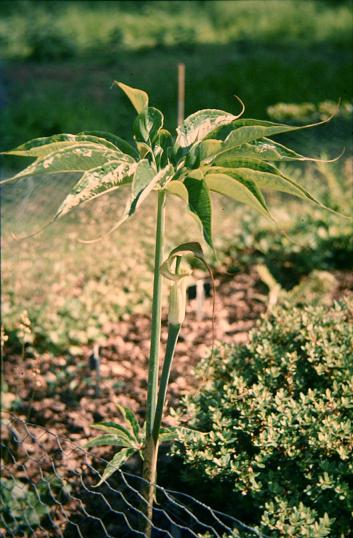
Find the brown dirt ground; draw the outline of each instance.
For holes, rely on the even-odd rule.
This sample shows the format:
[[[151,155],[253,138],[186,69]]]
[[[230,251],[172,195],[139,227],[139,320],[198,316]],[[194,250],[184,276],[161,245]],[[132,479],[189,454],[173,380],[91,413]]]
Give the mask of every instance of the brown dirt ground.
[[[16,413],[19,417],[45,426],[76,441],[90,437],[92,433],[90,425],[102,419],[113,420],[117,417],[116,403],[129,406],[143,418],[146,395],[147,360],[149,348],[150,318],[143,315],[132,315],[127,319],[111,325],[111,336],[100,350],[100,372],[99,395],[96,395],[95,374],[89,367],[89,357],[93,350],[87,346],[82,357],[63,356],[55,357],[45,353],[35,359],[31,355],[22,361],[17,355],[10,355],[5,362],[5,377],[10,391],[16,394],[19,399]],[[240,274],[233,277],[216,279],[214,330],[215,343],[220,340],[230,343],[243,343],[247,341],[249,331],[259,317],[266,309],[266,297],[255,270],[248,274]],[[212,298],[206,296],[203,311],[203,320],[197,321],[195,298],[189,301],[186,318],[181,332],[171,373],[168,397],[168,408],[176,405],[182,396],[199,388],[194,370],[200,360],[210,352],[213,343]],[[162,331],[162,340],[165,345],[166,327],[165,322]],[[59,380],[59,374],[64,372],[65,376]]]
[[[16,394],[18,401],[15,415],[21,419],[45,428],[31,427],[32,437],[28,437],[22,426],[14,421],[3,428],[2,440],[15,456],[16,463],[7,455],[7,447],[3,452],[5,475],[9,472],[22,481],[39,480],[42,472],[50,472],[53,461],[57,471],[70,483],[75,483],[78,469],[87,476],[89,483],[96,483],[96,478],[92,469],[103,464],[94,458],[110,458],[113,453],[109,448],[96,448],[88,454],[70,444],[82,446],[96,433],[90,425],[101,420],[119,420],[116,403],[128,406],[138,413],[142,423],[144,416],[150,321],[148,316],[134,315],[111,326],[111,336],[100,350],[101,357],[99,395],[96,394],[95,376],[89,367],[89,358],[93,349],[85,347],[83,359],[66,355],[55,357],[46,352],[39,357],[26,356],[24,360],[15,354],[10,354],[4,364],[4,372],[9,391]],[[257,272],[254,268],[249,274],[225,275],[217,276],[215,282],[216,286],[214,328],[215,343],[220,340],[241,345],[248,340],[249,332],[266,308],[268,298],[266,288],[259,279]],[[212,298],[205,298],[203,320],[197,321],[195,300],[189,301],[185,320],[171,373],[165,422],[174,423],[169,409],[178,405],[183,395],[198,390],[200,382],[195,375],[195,368],[203,357],[207,356],[212,348],[213,332]],[[337,299],[347,290],[353,290],[353,277],[352,273],[334,272],[337,282],[332,298]],[[76,500],[64,506],[69,516],[76,518],[80,511]],[[52,518],[64,530],[67,526],[67,520],[58,509]],[[83,525],[88,525],[82,536],[92,536],[93,529],[97,538],[102,535],[92,528],[87,518],[83,517]],[[12,438],[15,432],[22,432],[25,441],[18,447]],[[128,467],[132,472],[139,473],[139,461],[135,458]],[[87,496],[86,505],[94,511],[99,509]],[[165,344],[166,328],[164,323],[163,330],[163,344]],[[33,456],[40,459],[40,464],[31,462]],[[35,536],[48,536],[37,530]],[[121,531],[112,528],[113,535]],[[79,498],[83,491],[77,490]],[[77,536],[71,533],[64,536]]]

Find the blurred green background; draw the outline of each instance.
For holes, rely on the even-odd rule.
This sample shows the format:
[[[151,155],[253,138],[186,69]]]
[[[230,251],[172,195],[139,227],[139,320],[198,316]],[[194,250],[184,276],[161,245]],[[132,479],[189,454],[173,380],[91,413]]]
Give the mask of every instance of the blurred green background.
[[[133,114],[118,91],[110,88],[114,78],[147,90],[151,94],[151,103],[165,111],[167,124],[171,129],[176,124],[177,80],[177,63],[186,63],[186,114],[201,108],[219,108],[236,112],[239,108],[232,95],[238,94],[247,105],[246,117],[268,118],[268,108],[280,102],[301,104],[309,101],[316,109],[301,107],[293,112],[298,119],[318,119],[317,106],[321,103],[343,101],[342,111],[350,112],[352,93],[352,3],[348,1],[290,0],[98,1],[52,1],[14,0],[0,2],[0,52],[1,62],[0,105],[1,115],[0,132],[1,146],[8,148],[33,137],[92,129],[105,129],[129,137]],[[348,123],[333,122],[329,129],[320,129],[320,136],[327,139],[332,150],[332,130],[339,146],[349,135]],[[279,119],[291,119],[292,111],[282,107]]]

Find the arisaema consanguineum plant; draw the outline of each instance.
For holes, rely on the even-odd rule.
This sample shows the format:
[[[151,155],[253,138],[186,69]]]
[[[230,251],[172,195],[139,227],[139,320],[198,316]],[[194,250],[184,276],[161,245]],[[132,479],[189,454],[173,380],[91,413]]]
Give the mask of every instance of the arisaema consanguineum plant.
[[[181,263],[183,257],[191,255],[204,261],[201,245],[196,242],[179,245],[164,259],[165,216],[166,198],[177,196],[183,200],[187,208],[200,224],[205,242],[213,249],[211,192],[215,192],[244,204],[273,221],[263,192],[272,191],[283,192],[324,207],[314,196],[294,180],[283,173],[275,164],[280,162],[315,160],[304,156],[271,139],[272,136],[313,126],[296,126],[242,118],[227,112],[214,109],[200,110],[188,116],[173,134],[164,128],[163,113],[150,105],[147,93],[118,82],[117,84],[129,98],[137,113],[133,126],[134,146],[114,134],[98,131],[82,132],[78,134],[61,134],[32,140],[4,154],[36,158],[32,164],[1,184],[21,181],[38,175],[81,174],[80,178],[58,208],[53,221],[65,216],[74,209],[100,196],[118,189],[124,189],[127,199],[125,207],[121,208],[119,217],[110,230],[112,232],[137,212],[149,194],[156,191],[157,203],[151,335],[148,375],[148,388],[145,425],[142,429],[134,414],[126,408],[120,408],[126,425],[107,421],[94,426],[104,432],[89,442],[88,447],[111,445],[119,449],[105,470],[100,483],[104,481],[134,453],[140,452],[144,461],[143,476],[150,485],[147,489],[147,518],[151,520],[158,450],[158,443],[172,439],[175,435],[173,428],[161,428],[162,418],[170,370],[176,344],[185,313],[185,280],[189,273]],[[160,380],[158,378],[160,353],[162,276],[170,280],[168,339]],[[150,536],[151,528],[147,523],[146,534]]]

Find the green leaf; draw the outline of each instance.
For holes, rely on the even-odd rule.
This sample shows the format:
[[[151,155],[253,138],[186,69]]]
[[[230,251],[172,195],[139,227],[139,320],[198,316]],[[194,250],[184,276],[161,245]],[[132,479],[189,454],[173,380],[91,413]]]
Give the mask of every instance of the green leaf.
[[[173,146],[173,139],[171,134],[165,129],[160,129],[157,141],[158,146],[157,148],[160,152],[159,158],[158,156],[159,162],[159,166],[165,167],[169,162],[172,158]]]
[[[133,455],[137,450],[128,448],[124,448],[116,454],[112,459],[107,465],[103,473],[102,477],[99,481],[94,487],[98,487],[104,482],[126,462],[132,454]]]
[[[114,81],[117,86],[125,93],[136,110],[138,114],[144,111],[148,106],[149,99],[148,95],[145,91],[134,88],[127,85],[121,82]]]
[[[138,142],[145,142],[150,144],[150,145],[154,143],[158,137],[159,132],[163,125],[164,119],[163,114],[157,109],[152,107],[148,107],[136,117],[133,125],[133,129],[135,137]]]
[[[83,172],[101,166],[110,161],[119,160],[123,160],[128,163],[133,162],[130,156],[125,155],[121,152],[116,150],[111,150],[101,145],[90,143],[81,143],[71,147],[61,149],[41,158],[39,158],[29,166],[14,176],[2,182],[3,184],[17,181],[25,177],[42,174],[65,173],[74,173]]]
[[[186,156],[184,166],[189,170],[198,168],[200,165],[201,160],[200,157],[200,144],[198,143],[194,143],[196,144],[192,145]]]
[[[144,159],[150,152],[151,154],[151,149],[146,143],[142,142],[136,142],[136,144],[138,151],[140,159]]]
[[[132,216],[144,201],[153,189],[163,188],[164,185],[168,185],[173,176],[168,174],[168,170],[172,173],[172,168],[168,166],[157,173],[154,170],[147,160],[143,160],[133,166],[136,166],[132,181],[130,177],[127,177],[121,184],[131,183],[131,190],[129,194],[125,209],[121,217],[110,229],[105,235],[110,235],[126,221],[128,217]],[[100,240],[102,238],[99,238],[83,242],[90,243]],[[70,200],[66,202],[71,203]]]
[[[272,136],[278,134],[286,133],[313,127],[325,123],[332,118],[313,124],[296,126],[290,125],[280,124],[272,122],[253,119],[236,119],[226,126],[222,126],[216,129],[209,134],[209,138],[224,140],[225,147],[232,147],[236,146],[266,137]]]
[[[205,180],[209,189],[223,195],[249,206],[268,218],[273,219],[268,209],[265,201],[261,193],[254,182],[246,180],[236,173],[225,173],[215,170],[207,174]]]
[[[188,205],[188,192],[185,186],[184,187],[184,183],[178,180],[173,180],[168,183],[166,187],[166,190],[170,193],[179,197],[180,198]]]
[[[188,435],[199,439],[203,439],[209,434],[181,426],[171,426],[166,428],[161,428],[159,438],[160,442],[164,442],[173,441],[178,439],[180,434]]]
[[[218,152],[213,160],[213,164],[218,166],[232,166],[232,161],[236,161],[240,158],[244,158],[273,161],[292,161],[296,160],[305,161],[315,161],[315,159],[305,157],[294,151],[278,143],[266,138],[264,139],[225,150]]]
[[[213,159],[210,159],[219,153],[219,152],[223,150],[223,142],[219,140],[208,139],[202,141],[199,146],[198,150],[200,162],[205,161],[209,161]]]
[[[90,448],[102,446],[110,446],[127,447],[136,449],[132,441],[125,439],[122,435],[108,434],[104,434],[96,437],[92,439],[86,444],[86,448]]]
[[[177,439],[178,439],[178,433],[176,429],[173,430],[169,428],[161,428],[159,435],[159,441],[160,443],[173,441]]]
[[[255,125],[251,126],[244,125],[246,126],[241,126],[231,132],[225,140],[223,145],[224,149],[230,148],[254,141],[262,138],[271,136],[271,135],[283,133],[295,130],[297,130],[286,125],[274,127],[269,127]]]
[[[130,206],[128,210],[128,215],[131,216],[141,204],[154,187],[156,175],[153,169],[147,160],[143,160],[138,163],[132,182],[131,199]]]
[[[258,163],[245,162],[242,167],[230,169],[243,178],[254,182],[259,188],[266,190],[284,192],[298,197],[302,199],[310,200],[316,204],[321,206],[323,205],[306,190],[293,180],[285,176],[274,166],[266,163]],[[224,168],[225,174],[229,170],[228,168]]]
[[[211,109],[204,109],[206,110],[201,110],[187,117],[177,130],[178,136],[177,134],[176,145],[184,148],[204,138],[217,127],[230,123],[235,119],[234,115],[221,110]]]
[[[173,177],[174,171],[172,165],[168,165],[157,173],[153,169],[147,160],[143,160],[138,163],[132,182],[131,197],[127,212],[128,216],[133,215],[137,209],[144,201],[153,189],[164,188],[170,182]]]
[[[61,218],[75,208],[98,197],[108,193],[132,182],[132,176],[137,167],[136,163],[131,164],[125,161],[112,161],[93,169],[86,171],[79,181],[75,185],[72,191],[64,200],[57,211],[55,218]]]
[[[113,145],[124,153],[129,155],[135,159],[138,158],[139,155],[137,151],[133,146],[123,139],[118,136],[114,134],[102,131],[83,131],[77,136],[86,135],[90,135],[98,137],[105,140]]]
[[[211,216],[212,212],[210,194],[206,182],[203,180],[187,177],[184,181],[184,185],[188,192],[188,204],[190,211],[196,215],[200,221],[202,228],[204,237],[206,241],[211,247],[213,246],[212,239],[212,231]]]
[[[136,440],[139,441],[139,439],[140,427],[137,419],[135,415],[129,408],[125,407],[125,415],[127,420],[130,424]]]
[[[158,172],[156,180],[156,186],[160,188],[166,188],[166,187],[173,178],[174,176],[174,167],[170,164],[168,164]]]
[[[167,151],[168,149],[172,148],[173,144],[173,138],[170,132],[165,129],[160,129],[159,134],[158,143],[164,151]]]
[[[118,409],[123,417],[124,421],[129,423],[130,431],[131,431],[130,435],[132,435],[139,443],[140,431],[140,427],[137,419],[135,415],[132,410],[125,406],[119,405],[121,404],[116,404]]]
[[[81,133],[77,135],[69,134],[61,134],[34,139],[19,146],[12,150],[1,152],[3,154],[28,157],[44,157],[61,149],[75,147],[83,142],[94,143],[119,152],[120,151],[115,145],[103,138]]]
[[[265,161],[259,159],[255,159],[245,158],[241,156],[237,158],[234,156],[229,163],[229,166],[223,164],[223,168],[226,169],[249,168],[249,169],[272,173],[277,173],[281,174],[278,168],[272,164]],[[208,170],[218,169],[219,167],[214,163],[213,167],[209,167]]]
[[[123,435],[128,441],[132,442],[134,441],[134,437],[133,432],[128,430],[128,428],[124,426],[111,421],[106,421],[99,423],[93,424],[93,428],[101,430],[116,435]],[[125,420],[125,416],[124,414],[124,418]]]

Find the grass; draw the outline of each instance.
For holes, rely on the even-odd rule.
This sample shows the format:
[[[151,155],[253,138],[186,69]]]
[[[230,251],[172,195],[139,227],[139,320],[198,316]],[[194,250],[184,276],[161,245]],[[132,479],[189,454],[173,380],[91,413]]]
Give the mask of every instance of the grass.
[[[330,42],[340,45],[350,43],[352,26],[349,2],[336,2],[332,4],[322,1],[271,0],[205,1],[164,1],[127,2],[85,1],[50,2],[50,10],[46,1],[25,1],[13,3],[2,2],[3,18],[0,29],[3,56],[7,58],[26,58],[33,55],[34,35],[47,37],[50,24],[50,34],[60,36],[64,49],[65,40],[70,40],[72,47],[71,56],[89,56],[94,51],[106,54],[108,49],[119,46],[129,50],[139,50],[148,48],[213,44],[221,45],[234,41],[251,41],[268,44],[272,42],[303,44]]]
[[[349,3],[331,4],[327,2],[282,0],[256,1],[234,1],[178,2],[145,2],[137,8],[135,2],[51,2],[49,11],[47,2],[21,2],[21,9],[6,8],[6,2],[2,3],[3,16],[0,22],[0,51],[4,59],[5,83],[3,90],[3,106],[0,136],[6,148],[33,137],[66,131],[73,132],[84,129],[107,129],[127,135],[131,114],[123,98],[115,90],[109,91],[113,79],[125,80],[129,84],[146,89],[157,107],[167,111],[166,123],[172,128],[176,122],[176,65],[181,61],[186,63],[186,114],[201,108],[211,107],[237,111],[238,107],[233,97],[236,92],[247,104],[247,116],[264,118],[268,107],[279,102],[300,103],[306,101],[316,104],[327,99],[337,102],[339,98],[350,101],[353,81],[351,68],[352,56],[351,8]],[[349,128],[346,124],[342,137],[349,137]]]

